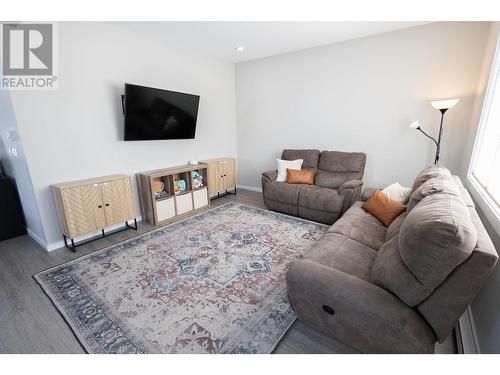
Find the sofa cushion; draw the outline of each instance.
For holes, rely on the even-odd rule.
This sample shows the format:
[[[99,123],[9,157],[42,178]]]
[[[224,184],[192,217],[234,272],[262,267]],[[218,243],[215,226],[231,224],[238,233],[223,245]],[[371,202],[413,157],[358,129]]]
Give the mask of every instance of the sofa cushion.
[[[359,201],[354,203],[348,211],[337,221],[328,230],[329,233],[335,233],[343,235],[359,242],[375,250],[379,249],[385,241],[387,228],[383,225],[373,216],[361,208],[362,202]]]
[[[319,150],[315,150],[311,149],[312,150],[303,149],[305,150],[297,149],[284,149],[280,158],[286,160],[290,160],[303,159],[302,168],[307,169],[317,169],[319,160],[320,152]]]
[[[339,188],[344,182],[352,180],[362,180],[363,175],[366,162],[366,154],[354,152],[352,153],[333,151],[323,151],[320,155],[317,174],[315,180],[316,185],[329,188]]]
[[[305,207],[297,206],[297,215],[302,218],[324,224],[331,225],[337,221],[341,216],[341,212],[330,212],[320,211],[312,209]]]
[[[288,215],[297,216],[299,215],[298,208],[297,204],[284,203],[268,199],[264,199],[265,204],[268,209],[274,211],[280,212]]]
[[[399,202],[391,199],[377,188],[372,195],[362,206],[363,210],[364,209],[378,219],[383,225],[387,227],[401,214],[406,211],[406,206]]]
[[[301,170],[303,162],[303,159],[289,160],[276,159],[277,165],[277,170],[278,172],[276,180],[278,182],[287,182],[287,175],[288,169],[297,170]]]
[[[498,258],[497,251],[478,215],[474,209],[469,207],[468,211],[478,234],[477,244],[470,257],[456,268],[452,272],[440,286],[424,301],[418,307],[418,309],[433,328],[440,342],[443,342],[452,330],[456,322],[476,296],[494,268]]]
[[[433,165],[426,168],[419,173],[416,177],[413,184],[411,189],[410,196],[415,192],[415,190],[419,188],[423,183],[432,178],[444,175],[451,177],[449,170],[443,167]]]
[[[401,257],[405,264],[422,285],[432,290],[436,287],[460,264],[469,257],[477,242],[477,235],[476,230],[469,216],[468,209],[462,198],[449,194],[437,193],[426,197],[408,213],[401,226],[399,237],[399,250]]]
[[[397,182],[386,187],[381,191],[391,199],[399,202],[403,204],[407,203],[410,196],[411,188],[403,186]]]
[[[303,185],[299,185],[289,184],[282,182],[272,182],[264,185],[264,193],[265,199],[269,199],[274,201],[288,204],[297,205],[298,202],[299,192],[302,189]]]
[[[373,264],[377,255],[376,251],[369,247],[344,235],[329,232],[325,234],[310,250],[304,258],[314,262],[319,263],[367,281],[371,281],[371,272]]]
[[[416,306],[430,294],[431,294],[433,289],[419,283],[414,274],[410,271],[401,258],[398,247],[398,236],[395,236],[383,244],[378,251],[377,256],[372,269],[372,282],[380,286],[396,295],[404,302],[410,306]]]
[[[460,198],[461,194],[459,188],[455,182],[453,181],[452,177],[444,174],[438,176],[430,178],[419,186],[412,194],[408,202],[408,210],[412,209],[426,196],[438,193],[442,193],[454,195]]]
[[[299,170],[287,169],[287,183],[292,184],[298,184],[313,185],[314,183],[315,170]]]
[[[385,240],[385,242],[399,235],[401,225],[405,218],[406,218],[407,212],[405,212],[400,215],[391,223],[387,229]]]
[[[343,202],[344,197],[338,194],[337,190],[325,188],[313,185],[294,185],[297,186],[301,186],[298,197],[298,206],[308,208],[314,210],[328,212],[342,212]]]
[[[380,248],[372,272],[373,282],[394,293],[406,303],[411,306],[416,306],[428,297],[446,278],[454,269],[469,257],[477,241],[476,231],[469,217],[468,209],[462,199],[453,195],[441,193],[437,193],[426,197],[412,210],[407,213],[401,224],[398,236],[394,235]]]

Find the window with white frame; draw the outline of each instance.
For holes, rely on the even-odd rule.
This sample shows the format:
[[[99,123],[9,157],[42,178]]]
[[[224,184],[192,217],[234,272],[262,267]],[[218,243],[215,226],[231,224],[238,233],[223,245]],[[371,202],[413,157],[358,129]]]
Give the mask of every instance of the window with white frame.
[[[490,207],[498,213],[500,213],[500,58],[499,43],[497,43],[497,48],[484,101],[478,133],[476,138],[469,176],[480,190],[482,194],[488,201]]]

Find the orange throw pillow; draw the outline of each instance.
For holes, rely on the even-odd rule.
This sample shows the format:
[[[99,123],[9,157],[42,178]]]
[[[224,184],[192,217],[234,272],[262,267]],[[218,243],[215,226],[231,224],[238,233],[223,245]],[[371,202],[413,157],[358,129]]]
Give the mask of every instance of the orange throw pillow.
[[[375,217],[383,224],[387,227],[402,213],[406,211],[406,206],[401,203],[391,199],[385,194],[379,190],[377,188],[372,194],[370,198],[362,205],[362,208]]]
[[[315,170],[299,170],[287,169],[287,183],[292,184],[302,184],[313,185],[314,183]]]

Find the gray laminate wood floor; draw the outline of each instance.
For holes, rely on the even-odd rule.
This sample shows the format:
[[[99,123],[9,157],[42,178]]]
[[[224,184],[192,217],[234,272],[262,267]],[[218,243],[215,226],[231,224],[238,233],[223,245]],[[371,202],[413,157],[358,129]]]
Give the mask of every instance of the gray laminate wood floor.
[[[84,353],[81,347],[69,327],[48,298],[31,276],[50,267],[57,265],[137,235],[155,229],[151,225],[140,222],[138,231],[124,231],[79,247],[76,254],[65,248],[48,253],[28,236],[23,236],[0,242],[0,353]],[[276,348],[274,353],[356,353],[352,349],[297,320],[284,336]],[[228,195],[212,201],[212,207],[231,201],[235,201],[265,208],[263,202],[261,193],[239,190],[237,195]],[[443,344],[436,346],[436,353],[456,353],[455,341],[451,338]]]

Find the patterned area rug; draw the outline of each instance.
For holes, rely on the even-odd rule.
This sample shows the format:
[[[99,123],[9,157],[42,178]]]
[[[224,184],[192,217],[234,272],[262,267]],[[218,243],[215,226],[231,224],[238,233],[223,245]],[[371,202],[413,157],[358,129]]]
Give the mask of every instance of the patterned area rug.
[[[303,255],[326,230],[328,226],[236,203],[224,205],[39,273],[34,276],[67,321],[86,350],[91,353],[270,353],[296,318],[287,300],[285,275],[289,262]]]

